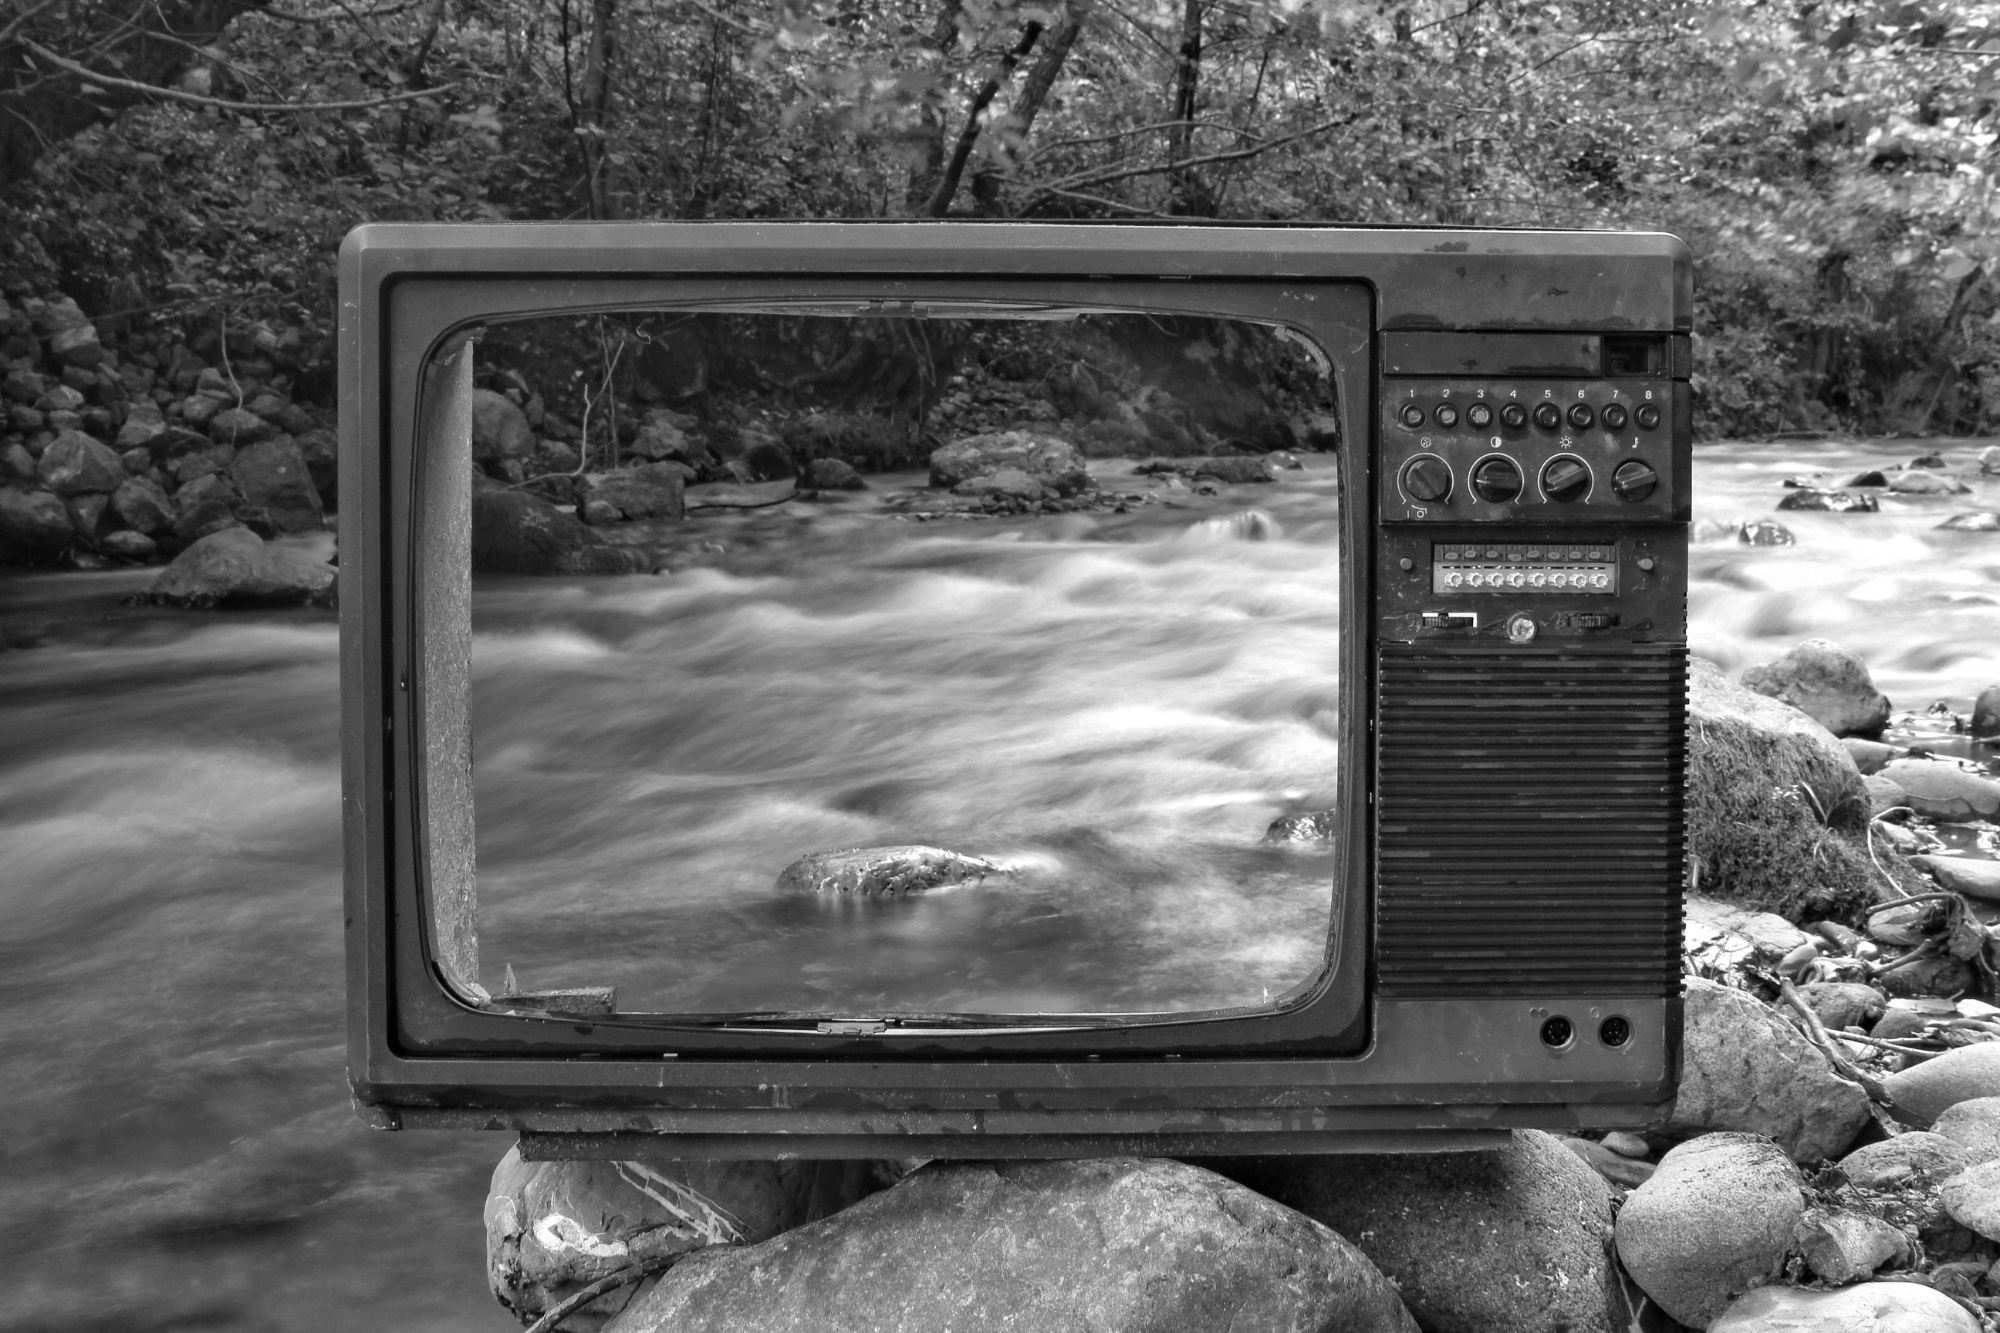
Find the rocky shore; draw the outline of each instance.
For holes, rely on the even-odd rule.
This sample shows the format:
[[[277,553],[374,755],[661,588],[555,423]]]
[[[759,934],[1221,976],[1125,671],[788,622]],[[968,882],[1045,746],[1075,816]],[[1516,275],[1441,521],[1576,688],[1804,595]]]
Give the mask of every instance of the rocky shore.
[[[486,1211],[490,1285],[524,1324],[580,1330],[912,1329],[1018,1327],[1189,1330],[1232,1327],[1506,1333],[2000,1329],[2000,1006],[1993,1003],[2000,934],[2000,785],[1986,764],[1880,738],[1896,714],[1860,660],[1833,643],[1812,639],[1734,679],[1698,659],[1691,688],[1684,1069],[1678,1097],[1643,1133],[1517,1133],[1494,1152],[1183,1161],[735,1163],[525,1163],[511,1151],[496,1170]],[[2000,739],[2000,685],[1967,717],[1942,720],[1973,742]]]

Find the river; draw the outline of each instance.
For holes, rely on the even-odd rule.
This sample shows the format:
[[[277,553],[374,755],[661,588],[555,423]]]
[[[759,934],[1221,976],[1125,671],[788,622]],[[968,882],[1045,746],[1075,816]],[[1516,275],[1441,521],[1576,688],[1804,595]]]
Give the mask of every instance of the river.
[[[803,590],[747,555],[645,581],[509,583],[481,591],[482,709],[552,691],[532,723],[481,735],[482,797],[506,814],[481,841],[493,874],[482,932],[488,969],[518,963],[524,986],[612,978],[634,997],[648,984],[629,958],[575,963],[608,936],[585,902],[550,897],[549,863],[601,880],[627,908],[644,885],[628,871],[665,853],[693,859],[707,840],[659,813],[690,794],[618,701],[662,687],[658,666],[706,657],[712,713],[704,788],[716,786],[718,762],[806,773],[833,754],[872,773],[901,752],[917,777],[832,784],[828,800],[776,786],[729,815],[758,836],[785,823],[792,851],[895,829],[968,830],[991,808],[1016,810],[1016,825],[977,850],[1030,867],[1066,855],[1115,882],[1127,860],[1091,853],[1081,828],[1166,846],[1185,895],[1178,914],[1142,924],[1155,963],[1135,988],[1090,976],[1090,951],[1038,932],[1034,909],[996,921],[972,897],[929,936],[867,940],[857,956],[984,932],[1058,957],[1029,993],[951,988],[920,968],[905,1002],[1181,1006],[1249,999],[1297,974],[1312,923],[1285,890],[1293,871],[1255,843],[1263,822],[1325,798],[1329,538],[1324,479],[1237,489],[1183,512],[894,526],[897,536]],[[500,1135],[371,1133],[351,1118],[342,1071],[336,632],[326,613],[192,614],[129,610],[118,601],[152,577],[143,572],[0,575],[0,1200],[0,1242],[11,1272],[0,1327],[12,1329],[504,1330],[514,1326],[484,1289],[479,1206]],[[1934,531],[1947,513],[2000,507],[2000,478],[1973,478],[1973,497],[1886,499],[1879,515],[1780,514],[1796,545],[1743,547],[1732,525],[1772,514],[1785,475],[1887,466],[1935,446],[1903,443],[1710,445],[1697,450],[1692,642],[1733,671],[1818,634],[1855,648],[1916,732],[1942,744],[1932,702],[1961,712],[2000,675],[2000,535]],[[1276,645],[1253,679],[1235,674],[1248,638],[1203,650],[1174,631],[1178,616],[1227,606],[1239,633]],[[870,680],[888,659],[931,668],[956,650],[959,695],[911,702],[907,682]],[[813,645],[839,620],[876,626],[884,656],[827,663]],[[785,975],[792,975],[843,923],[793,903]],[[912,752],[906,709],[934,719],[980,716],[985,727]],[[1034,635],[1062,626],[1089,648],[1060,671],[1038,670]],[[987,770],[985,794],[925,795],[967,764]],[[1193,907],[1226,927],[1211,958],[1182,924]],[[991,719],[1046,717],[1054,709],[1072,724],[993,736]],[[655,819],[643,847],[606,835],[638,812]],[[1253,543],[1227,517],[1255,502],[1270,514]],[[1224,549],[1251,575],[1252,593],[1214,569]],[[801,723],[783,737],[752,725],[777,710]],[[742,887],[718,881],[713,908],[725,920]],[[832,735],[837,702],[874,701]],[[715,967],[703,995],[726,994],[731,968]],[[954,651],[944,629],[983,627]],[[1944,445],[1963,471],[1974,449]]]

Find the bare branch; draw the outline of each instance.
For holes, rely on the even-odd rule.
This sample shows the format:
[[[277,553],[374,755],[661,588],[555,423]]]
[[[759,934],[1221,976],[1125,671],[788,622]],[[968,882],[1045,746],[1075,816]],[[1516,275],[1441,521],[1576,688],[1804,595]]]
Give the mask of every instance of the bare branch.
[[[1100,135],[1049,141],[1039,149],[1039,153],[1046,153],[1058,148],[1084,146],[1150,133],[1185,122],[1177,120],[1168,120]],[[1202,119],[1192,122],[1196,128],[1212,128],[1229,130],[1245,137],[1255,139],[1260,137],[1239,129],[1228,121]]]
[[[455,86],[447,84],[428,89],[402,92],[368,100],[315,103],[249,103],[207,97],[102,74],[59,56],[29,39],[22,38],[19,43],[43,60],[92,84],[122,89],[186,104],[239,112],[288,113],[360,110],[435,96]]]
[[[32,5],[18,14],[6,24],[5,28],[0,28],[0,44],[7,43],[30,20],[42,12],[54,6],[60,0],[41,0],[40,3]]]
[[[1186,159],[1176,162],[1095,174],[1084,173],[1045,184],[1027,184],[1022,187],[1040,194],[1051,194],[1086,186],[1095,186],[1135,177],[1164,174],[1173,170],[1215,163],[1243,160],[1328,130],[1352,123],[1365,113],[1355,112],[1319,123],[1304,130],[1246,148]]]

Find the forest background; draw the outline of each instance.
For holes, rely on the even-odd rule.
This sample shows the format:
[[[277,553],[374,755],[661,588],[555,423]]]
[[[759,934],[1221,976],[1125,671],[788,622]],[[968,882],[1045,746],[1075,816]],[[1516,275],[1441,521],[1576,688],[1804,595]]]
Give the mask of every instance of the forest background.
[[[1706,438],[1814,432],[2000,434],[2000,244],[1994,147],[2000,127],[2000,3],[1682,3],[1677,0],[524,0],[11,0],[0,21],[0,289],[17,296],[67,292],[115,347],[250,353],[284,343],[298,398],[331,402],[335,250],[350,227],[371,220],[796,217],[1220,218],[1289,221],[1644,228],[1678,233],[1697,256],[1697,422]]]

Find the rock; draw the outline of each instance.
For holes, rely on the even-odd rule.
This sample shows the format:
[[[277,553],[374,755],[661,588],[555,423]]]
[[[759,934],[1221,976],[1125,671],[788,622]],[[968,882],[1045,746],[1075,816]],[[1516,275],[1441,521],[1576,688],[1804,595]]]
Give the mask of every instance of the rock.
[[[1210,477],[1231,484],[1267,483],[1277,480],[1278,469],[1264,457],[1229,456],[1208,458],[1197,465],[1192,473],[1196,477]]]
[[[97,366],[105,360],[105,353],[94,327],[86,323],[80,326],[63,330],[50,337],[48,350],[50,354],[67,366],[86,368]]]
[[[79,431],[64,431],[43,451],[38,464],[38,474],[43,486],[59,495],[68,496],[86,493],[111,493],[122,483],[127,475],[117,454],[106,445]]]
[[[1577,1138],[1562,1138],[1562,1145],[1612,1184],[1633,1188],[1647,1179],[1657,1170],[1653,1164],[1616,1153],[1599,1143]]]
[[[1004,468],[998,471],[964,480],[952,487],[952,494],[984,498],[1010,499],[1037,503],[1055,493],[1022,469]]]
[[[476,487],[472,496],[472,561],[475,574],[572,575],[646,573],[654,563],[644,551],[601,542],[584,524],[540,498],[516,491]]]
[[[1605,1182],[1550,1134],[1515,1130],[1507,1146],[1496,1151],[1238,1159],[1217,1164],[1229,1175],[1348,1236],[1398,1287],[1418,1323],[1430,1333],[1606,1333],[1610,1275],[1602,1243],[1610,1220],[1610,1195]]]
[[[1967,1167],[1943,1183],[1941,1194],[1944,1209],[1954,1221],[1989,1240],[2000,1240],[2000,1161],[1988,1161]]]
[[[648,460],[680,459],[685,460],[693,456],[695,451],[676,419],[678,415],[662,409],[653,409],[646,412],[643,422],[633,440],[625,448],[631,455]]]
[[[1981,471],[1988,474],[2000,473],[2000,446],[1988,446],[1979,453],[1979,460]]]
[[[1791,706],[1731,683],[1711,661],[1690,660],[1689,757],[1686,792],[1687,834],[1696,887],[1703,893],[1797,917],[1809,897],[1826,896],[1831,902],[1814,905],[1814,915],[1836,915],[1874,903],[1882,882],[1865,845],[1868,805],[1861,777],[1838,740],[1820,724]]]
[[[1938,1185],[1972,1164],[1973,1159],[1962,1144],[1935,1132],[1913,1131],[1857,1148],[1841,1159],[1838,1169],[1849,1183],[1864,1190],[1881,1191]]]
[[[776,880],[781,891],[876,897],[896,897],[947,886],[982,883],[987,877],[1012,873],[996,863],[942,849],[920,846],[889,846],[885,847],[831,850],[807,854],[785,867]]]
[[[1936,1118],[1932,1132],[1958,1144],[1967,1153],[1968,1165],[2000,1160],[2000,1096],[1968,1098],[1951,1106]]]
[[[2000,532],[2000,513],[1982,511],[1952,515],[1937,525],[1938,530],[1978,532]]]
[[[107,554],[137,563],[150,563],[157,553],[157,544],[152,537],[130,529],[121,529],[105,535],[100,542],[101,549]]]
[[[1873,1024],[1887,1010],[1887,998],[1880,992],[1865,984],[1849,982],[1814,982],[1799,987],[1800,995],[1830,1030],[1836,1031],[1855,1025],[1866,1027]]]
[[[796,468],[790,455],[781,442],[775,439],[761,439],[747,443],[738,462],[747,471],[750,482],[761,482],[795,476]]]
[[[1781,524],[1768,520],[1760,520],[1741,524],[1738,530],[1739,541],[1744,544],[1763,547],[1794,545],[1796,541],[1795,535]]]
[[[45,490],[26,491],[9,487],[0,489],[0,559],[32,563],[51,561],[60,555],[70,544],[74,537],[70,516],[61,498]]]
[[[2000,814],[2000,783],[1954,764],[1922,759],[1899,759],[1885,766],[1879,775],[1893,782],[1905,792],[1908,805],[1920,815],[1947,822],[1962,822],[1993,819]]]
[[[197,429],[205,428],[210,421],[224,410],[224,401],[198,393],[183,399],[178,407],[177,415],[186,426]]]
[[[251,445],[271,438],[277,433],[271,423],[244,408],[228,407],[212,416],[206,424],[210,437],[218,442],[240,447]]]
[[[528,1322],[593,1281],[645,1259],[682,1253],[707,1244],[754,1244],[850,1205],[880,1186],[871,1165],[863,1161],[796,1162],[707,1160],[651,1163],[595,1161],[523,1162],[518,1147],[510,1148],[494,1171],[484,1209],[488,1281],[496,1298],[517,1317]],[[563,1323],[564,1328],[598,1327],[632,1298],[629,1288],[594,1302]]]
[[[1893,997],[1930,997],[1963,992],[1977,985],[1978,976],[1970,963],[1947,955],[1937,955],[1880,975],[1879,982],[1884,991]]]
[[[294,443],[306,465],[313,484],[321,497],[324,508],[331,508],[337,497],[337,442],[332,432],[322,429],[313,429],[297,435]]]
[[[309,603],[327,606],[334,596],[336,573],[333,567],[300,551],[270,544],[243,527],[234,527],[213,533],[192,543],[163,570],[144,596],[155,604],[192,608],[258,606]]]
[[[243,525],[236,512],[236,498],[218,474],[211,473],[183,482],[173,498],[178,512],[174,524],[174,536],[182,546],[188,546],[211,534]]]
[[[1987,901],[2000,901],[2000,862],[1947,856],[1919,855],[1910,858],[1912,862],[1929,871],[1943,888]]]
[[[1267,843],[1330,844],[1336,836],[1338,820],[1334,811],[1315,811],[1283,817],[1269,824],[1262,840]]]
[[[933,452],[930,457],[930,484],[948,489],[970,479],[1013,468],[1022,471],[1059,494],[1072,495],[1090,485],[1084,458],[1073,445],[1055,436],[1024,430],[1013,430],[966,437]]]
[[[801,487],[818,490],[860,490],[866,488],[866,483],[859,473],[845,461],[834,458],[819,458],[809,461],[801,478]]]
[[[8,443],[4,448],[0,448],[0,476],[10,482],[31,484],[37,480],[37,460],[25,447],[18,443]]]
[[[1880,773],[1864,777],[1863,781],[1867,796],[1871,818],[1878,818],[1893,810],[1908,808],[1908,797],[1904,789],[1890,778]]]
[[[579,516],[594,526],[612,522],[683,518],[686,475],[677,463],[648,464],[636,469],[616,469],[590,481],[580,495]]]
[[[1727,953],[1768,966],[1775,964],[1813,938],[1775,913],[1753,911],[1695,894],[1688,894],[1684,901],[1684,939],[1690,946],[1705,945],[1720,935],[1720,947]]]
[[[1946,463],[1942,455],[1934,450],[1911,460],[1907,467],[1911,469],[1942,469],[1946,467]]]
[[[1840,484],[1841,488],[1879,488],[1887,485],[1887,477],[1881,470],[1868,469],[1860,472]]]
[[[64,294],[59,293],[39,303],[32,299],[23,303],[23,307],[33,321],[36,330],[43,338],[51,338],[57,333],[89,325],[89,319],[73,299]]]
[[[1909,1239],[1900,1229],[1872,1215],[1850,1209],[1810,1207],[1795,1228],[1795,1241],[1809,1269],[1824,1281],[1838,1285],[1866,1278],[1890,1262],[1907,1262],[1911,1253]]]
[[[1858,737],[1846,737],[1841,739],[1841,744],[1864,777],[1877,773],[1901,752],[1897,747],[1887,744]]]
[[[1873,1282],[1827,1291],[1781,1286],[1763,1286],[1744,1295],[1708,1327],[1710,1333],[1978,1333],[1981,1324],[1950,1297],[1923,1285],[1899,1282]]]
[[[129,475],[143,475],[152,469],[153,462],[150,450],[140,447],[120,451],[120,460]]]
[[[1814,1162],[1840,1153],[1870,1119],[1868,1097],[1859,1087],[1837,1076],[1823,1054],[1766,1005],[1746,993],[1695,977],[1686,979],[1682,1082],[1665,1126],[1668,1134],[1686,1135],[1715,1130],[1745,1131],[1770,1137],[1796,1162]]]
[[[1885,1078],[1884,1085],[1898,1106],[1923,1121],[1935,1121],[1947,1108],[1971,1099],[2000,1095],[2000,1043],[1987,1042],[1954,1049]]]
[[[1662,1159],[1654,1176],[1628,1196],[1616,1220],[1615,1235],[1618,1254],[1631,1276],[1653,1301],[1678,1322],[1705,1329],[1742,1292],[1779,1277],[1804,1213],[1803,1180],[1790,1160],[1770,1141],[1754,1134],[1712,1134],[1671,1149]]]
[[[1800,709],[1836,735],[1873,735],[1880,732],[1890,716],[1890,702],[1873,685],[1866,665],[1858,656],[1827,640],[1810,638],[1773,661],[1744,670],[1740,682],[1748,689],[1779,699]]]
[[[1958,478],[1932,471],[1919,469],[1902,471],[1887,476],[1887,487],[1893,493],[1916,495],[1968,494],[1971,488]]]
[[[473,418],[472,427],[473,457],[479,463],[496,463],[505,459],[521,459],[530,455],[535,447],[534,435],[523,410],[504,395],[489,389],[474,389],[472,399]]]
[[[835,1215],[754,1246],[709,1248],[676,1265],[606,1328],[606,1333],[937,1333],[975,1329],[1153,1331],[1221,1329],[1417,1333],[1398,1293],[1353,1245],[1325,1227],[1201,1168],[1167,1160],[1112,1159],[930,1164],[889,1189]]]
[[[0,383],[0,395],[19,403],[33,405],[47,390],[47,385],[41,376],[33,371],[17,368],[8,371]]]
[[[1976,738],[1989,738],[2000,736],[2000,684],[1984,688],[1976,698],[1970,721],[1970,734]]]
[[[138,400],[131,404],[116,437],[116,446],[121,451],[149,445],[165,433],[167,426],[160,407],[149,400]]]
[[[1611,1131],[1603,1136],[1601,1142],[1604,1147],[1623,1156],[1636,1160],[1645,1160],[1651,1158],[1651,1150],[1642,1135],[1626,1131]]]
[[[101,535],[105,513],[110,508],[110,497],[106,494],[94,492],[67,497],[65,503],[70,515],[73,533],[87,544],[94,546]]]
[[[1872,513],[1879,511],[1879,503],[1873,495],[1858,495],[1845,490],[1801,489],[1793,491],[1782,498],[1775,508],[1781,510],[1798,510],[1841,513],[1857,512]]]
[[[265,510],[278,530],[291,533],[320,530],[325,524],[319,495],[301,453],[289,438],[266,439],[240,449],[231,463],[231,473],[239,492],[247,502]]]
[[[267,390],[258,393],[244,403],[244,409],[266,420],[282,431],[285,419],[290,415],[291,403],[281,395]]]

